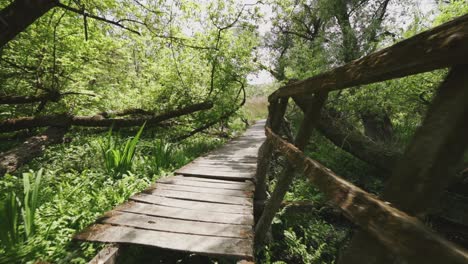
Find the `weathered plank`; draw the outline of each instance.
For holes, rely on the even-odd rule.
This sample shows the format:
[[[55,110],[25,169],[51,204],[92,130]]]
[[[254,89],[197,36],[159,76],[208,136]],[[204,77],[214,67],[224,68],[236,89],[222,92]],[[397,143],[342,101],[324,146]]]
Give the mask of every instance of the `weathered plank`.
[[[191,162],[194,163],[198,164],[217,165],[238,165],[255,166],[256,163],[254,161],[242,162],[241,163],[237,161],[224,160],[208,159],[200,158],[193,161]]]
[[[191,163],[183,167],[183,169],[187,170],[188,169],[194,169],[211,170],[223,172],[228,172],[233,173],[231,172],[248,173],[255,172],[255,168],[256,168],[254,165],[244,166],[238,164],[227,165],[225,164],[221,165],[217,165],[198,163],[194,162],[196,163]]]
[[[180,185],[193,186],[217,188],[223,189],[242,190],[249,190],[248,188],[254,189],[252,184],[251,187],[246,186],[247,184],[243,182],[239,182],[236,184],[231,184],[219,183],[203,181],[195,180],[182,179],[176,178],[174,176],[174,179],[168,178],[170,179],[162,179],[157,181],[160,183],[170,183]]]
[[[313,77],[284,86],[273,93],[269,97],[269,102],[274,101],[281,97],[305,94],[311,94],[320,91],[325,92],[349,87],[377,82],[424,72],[447,67],[459,64],[465,64],[468,58],[468,15],[465,15],[427,31],[421,33],[391,46],[332,70]]]
[[[98,252],[98,253],[92,260],[87,263],[89,264],[113,264],[117,263],[117,258],[119,250],[118,245],[113,245],[113,244],[107,246]]]
[[[250,189],[248,188],[254,187],[254,185],[251,180],[246,180],[242,182],[241,181],[223,180],[208,178],[204,178],[186,175],[177,175],[170,177],[172,178],[185,180],[192,181],[199,181],[217,183],[225,184],[229,184],[245,186],[245,188]]]
[[[83,232],[74,237],[76,239],[81,240],[114,243],[127,243],[145,245],[174,250],[219,256],[226,256],[226,255],[243,258],[253,259],[253,250],[251,240],[245,239],[218,237],[173,233],[132,228],[130,227],[106,225],[96,224],[88,228]]]
[[[246,225],[253,225],[253,217],[250,215],[236,214],[226,213],[210,212],[206,212],[181,208],[169,207],[150,204],[141,203],[133,202],[126,202],[128,203],[119,206],[114,209],[118,211],[136,213],[143,214],[153,216],[157,216],[177,219],[181,219],[185,220],[206,222],[219,223],[231,224]],[[217,206],[214,203],[213,206]]]
[[[247,131],[246,136],[236,139],[217,150],[197,159],[179,170],[191,175],[178,172],[176,176],[161,179],[141,193],[130,197],[130,201],[115,208],[99,220],[102,224],[93,225],[75,238],[83,240],[122,243],[138,244],[202,254],[226,257],[235,257],[239,260],[245,259],[253,260],[253,193],[255,189],[252,179],[255,173],[257,148],[264,139],[263,123]],[[259,134],[251,130],[261,130]]]
[[[230,237],[248,239],[253,238],[253,231],[251,226],[214,223],[210,223],[175,219],[164,218],[124,212],[117,212],[109,212],[101,222],[106,224],[119,225],[151,230],[179,233],[211,236],[224,237]]]
[[[241,197],[252,197],[253,193],[252,191],[231,190],[227,189],[203,188],[205,187],[182,186],[184,185],[167,184],[161,183],[159,183],[157,188],[159,189],[166,190],[183,191],[196,193],[211,194],[216,194],[228,196]]]
[[[254,172],[250,173],[238,173],[232,172],[214,171],[199,169],[182,169],[175,172],[177,174],[190,175],[194,176],[210,178],[219,179],[229,179],[242,181],[245,180],[252,180],[255,174]]]
[[[149,194],[166,197],[181,199],[196,201],[208,202],[226,204],[248,205],[252,205],[252,199],[245,197],[230,196],[224,195],[214,194],[200,193],[181,191],[168,190],[164,189],[156,188],[156,189],[144,191]],[[216,204],[212,205],[216,207]]]
[[[225,204],[216,204],[205,202],[199,202],[164,197],[141,193],[130,197],[130,200],[164,206],[171,207],[188,209],[201,211],[204,212],[215,212],[237,214],[241,214],[252,215],[253,211],[252,207],[248,206],[241,205]]]

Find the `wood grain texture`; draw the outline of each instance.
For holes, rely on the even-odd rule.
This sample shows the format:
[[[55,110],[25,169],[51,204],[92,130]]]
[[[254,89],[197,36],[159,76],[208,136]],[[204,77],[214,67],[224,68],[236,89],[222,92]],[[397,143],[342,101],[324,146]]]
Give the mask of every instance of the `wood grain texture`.
[[[182,186],[184,185],[167,184],[162,183],[158,185],[158,189],[164,190],[181,191],[206,194],[215,194],[228,196],[243,197],[252,197],[253,193],[252,191],[234,190],[224,189],[206,188],[202,187]]]
[[[201,193],[197,192],[179,191],[157,188],[153,190],[146,193],[153,195],[173,198],[180,199],[195,201],[210,202],[214,203],[229,204],[246,205],[251,206],[252,202],[250,198],[244,197],[240,197],[224,195],[216,194]],[[216,204],[212,205],[216,207]]]
[[[133,213],[177,219],[206,222],[219,223],[231,224],[246,225],[253,225],[253,217],[249,215],[227,213],[213,212],[206,212],[181,208],[168,207],[164,206],[143,203],[133,202],[129,202],[115,208],[116,211],[128,212]],[[217,206],[214,203],[213,206]]]
[[[188,179],[182,179],[174,177],[175,178],[170,178],[157,181],[161,183],[174,184],[188,186],[194,186],[210,188],[228,189],[235,190],[251,190],[255,187],[253,185],[244,183],[245,182],[233,182],[228,184],[226,183],[221,183],[205,181],[196,180]]]
[[[226,237],[249,239],[253,237],[253,231],[251,226],[245,225],[235,225],[229,224],[211,223],[173,219],[123,212],[109,212],[103,220],[101,220],[103,223],[115,225],[119,225],[151,230],[200,235]]]
[[[253,258],[253,251],[251,242],[247,239],[216,237],[164,232],[140,229],[123,226],[102,225],[97,224],[88,228],[74,238],[76,239],[99,242],[114,243],[126,243],[144,245],[180,251],[197,253],[201,254],[217,256],[230,256],[251,259]]]
[[[241,214],[252,215],[252,207],[240,205],[228,204],[217,204],[214,207],[213,203],[205,202],[183,200],[171,198],[157,196],[141,193],[131,197],[130,200],[152,204],[161,205],[163,206],[179,208],[195,210],[206,212],[215,212],[237,214]]]

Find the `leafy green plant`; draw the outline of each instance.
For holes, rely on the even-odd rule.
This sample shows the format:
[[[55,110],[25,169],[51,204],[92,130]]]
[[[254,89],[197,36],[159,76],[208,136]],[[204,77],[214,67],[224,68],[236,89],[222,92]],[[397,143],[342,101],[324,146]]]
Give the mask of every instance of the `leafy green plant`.
[[[14,192],[9,192],[3,202],[2,202],[0,210],[2,216],[0,220],[0,245],[4,248],[9,249],[13,247],[20,242],[19,227],[19,223],[20,207],[18,198]]]
[[[160,140],[155,142],[155,144],[153,148],[152,158],[153,164],[156,170],[156,171],[160,171],[162,169],[166,169],[171,167],[172,163],[172,157],[175,149],[173,144]]]
[[[23,173],[23,186],[24,196],[23,203],[21,203],[19,198],[15,192],[10,192],[2,203],[0,210],[2,217],[0,221],[0,245],[5,248],[10,249],[30,239],[35,233],[35,216],[38,205],[40,185],[43,171],[41,168],[37,173],[33,172]],[[32,178],[34,182],[32,185],[30,179]]]
[[[110,173],[115,176],[121,175],[129,171],[131,171],[134,157],[135,156],[136,148],[145,125],[144,123],[140,128],[136,135],[132,138],[127,140],[124,144],[119,145],[114,137],[112,133],[112,127],[109,131],[106,140],[101,140],[100,143],[101,151],[104,161],[105,168],[109,174]]]
[[[31,172],[23,174],[24,199],[24,202],[22,208],[22,213],[23,217],[24,227],[26,238],[31,237],[35,232],[35,222],[34,224],[35,218],[36,210],[38,206],[38,196],[40,188],[40,185],[42,177],[43,169],[40,169],[37,173]],[[31,175],[34,180],[34,184],[31,186],[30,179]]]

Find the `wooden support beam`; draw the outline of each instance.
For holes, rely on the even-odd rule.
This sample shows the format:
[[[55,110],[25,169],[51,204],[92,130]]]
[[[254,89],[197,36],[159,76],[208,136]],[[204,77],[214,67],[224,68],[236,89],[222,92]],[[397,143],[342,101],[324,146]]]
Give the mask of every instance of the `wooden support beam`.
[[[256,188],[254,199],[254,210],[255,222],[258,221],[263,212],[264,206],[268,196],[267,189],[268,181],[267,177],[268,169],[271,158],[273,154],[273,149],[267,138],[258,151],[257,165],[256,172],[255,176]],[[287,107],[289,98],[282,98],[274,102],[270,102],[269,107],[269,115],[266,124],[266,126],[272,127],[273,130],[279,132],[282,122],[283,124],[284,117]]]
[[[275,147],[284,154],[289,161],[298,171],[302,171],[317,188],[324,193],[328,201],[342,210],[345,216],[370,234],[392,252],[404,258],[410,263],[420,263],[433,264],[444,263],[463,264],[468,263],[468,253],[462,249],[433,232],[416,218],[408,215],[385,202],[344,180],[335,174],[329,169],[317,162],[305,156],[303,152],[277,135],[267,128],[267,136]]]
[[[290,163],[283,168],[279,175],[277,184],[270,198],[267,202],[261,216],[256,225],[255,230],[255,245],[259,246],[264,242],[267,233],[270,228],[273,219],[280,207],[285,195],[289,188],[294,178],[294,170]],[[328,96],[328,93],[317,93],[312,100],[312,102],[308,107],[308,109],[304,116],[304,118],[295,140],[295,144],[299,149],[303,150],[309,141],[314,128],[317,124],[320,117],[320,112],[324,105]]]
[[[335,69],[313,77],[286,85],[273,93],[269,97],[269,101],[275,101],[282,97],[306,94],[311,94],[320,91],[329,91],[342,89],[354,86],[378,82],[447,67],[458,64],[464,64],[468,59],[468,15],[464,15],[456,19],[424,32],[379,51]]]
[[[88,264],[113,264],[117,263],[117,258],[119,250],[119,248],[117,244],[109,244],[100,251]]]
[[[422,218],[440,201],[449,184],[455,181],[458,167],[468,146],[468,65],[459,65],[453,67],[439,88],[423,122],[414,135],[401,160],[397,165],[392,176],[385,186],[382,198],[405,212]],[[361,231],[356,234],[351,241],[350,245],[342,257],[341,263],[383,263],[393,258],[386,249],[367,234]]]

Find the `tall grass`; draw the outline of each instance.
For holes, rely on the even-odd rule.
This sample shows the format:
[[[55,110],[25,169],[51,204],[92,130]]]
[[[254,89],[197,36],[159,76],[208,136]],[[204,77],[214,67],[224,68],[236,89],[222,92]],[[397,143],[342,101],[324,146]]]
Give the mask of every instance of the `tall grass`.
[[[10,192],[2,202],[0,206],[0,211],[1,215],[0,222],[0,246],[7,249],[13,248],[30,239],[35,233],[35,218],[36,210],[38,206],[40,186],[43,171],[41,168],[37,173],[31,172],[27,173],[23,173],[23,203],[15,192]],[[32,185],[30,179],[30,178],[34,179]]]
[[[112,134],[112,127],[109,131],[106,139],[100,140],[101,153],[102,154],[106,171],[114,176],[122,175],[132,170],[132,165],[136,150],[136,145],[138,144],[141,135],[145,125],[144,123],[140,128],[136,135],[132,138],[127,140],[124,144],[119,144]]]
[[[175,151],[175,147],[173,144],[159,140],[154,145],[151,157],[152,159],[152,163],[154,167],[157,172],[162,171],[160,170],[171,168],[172,164],[172,158],[173,154]]]

